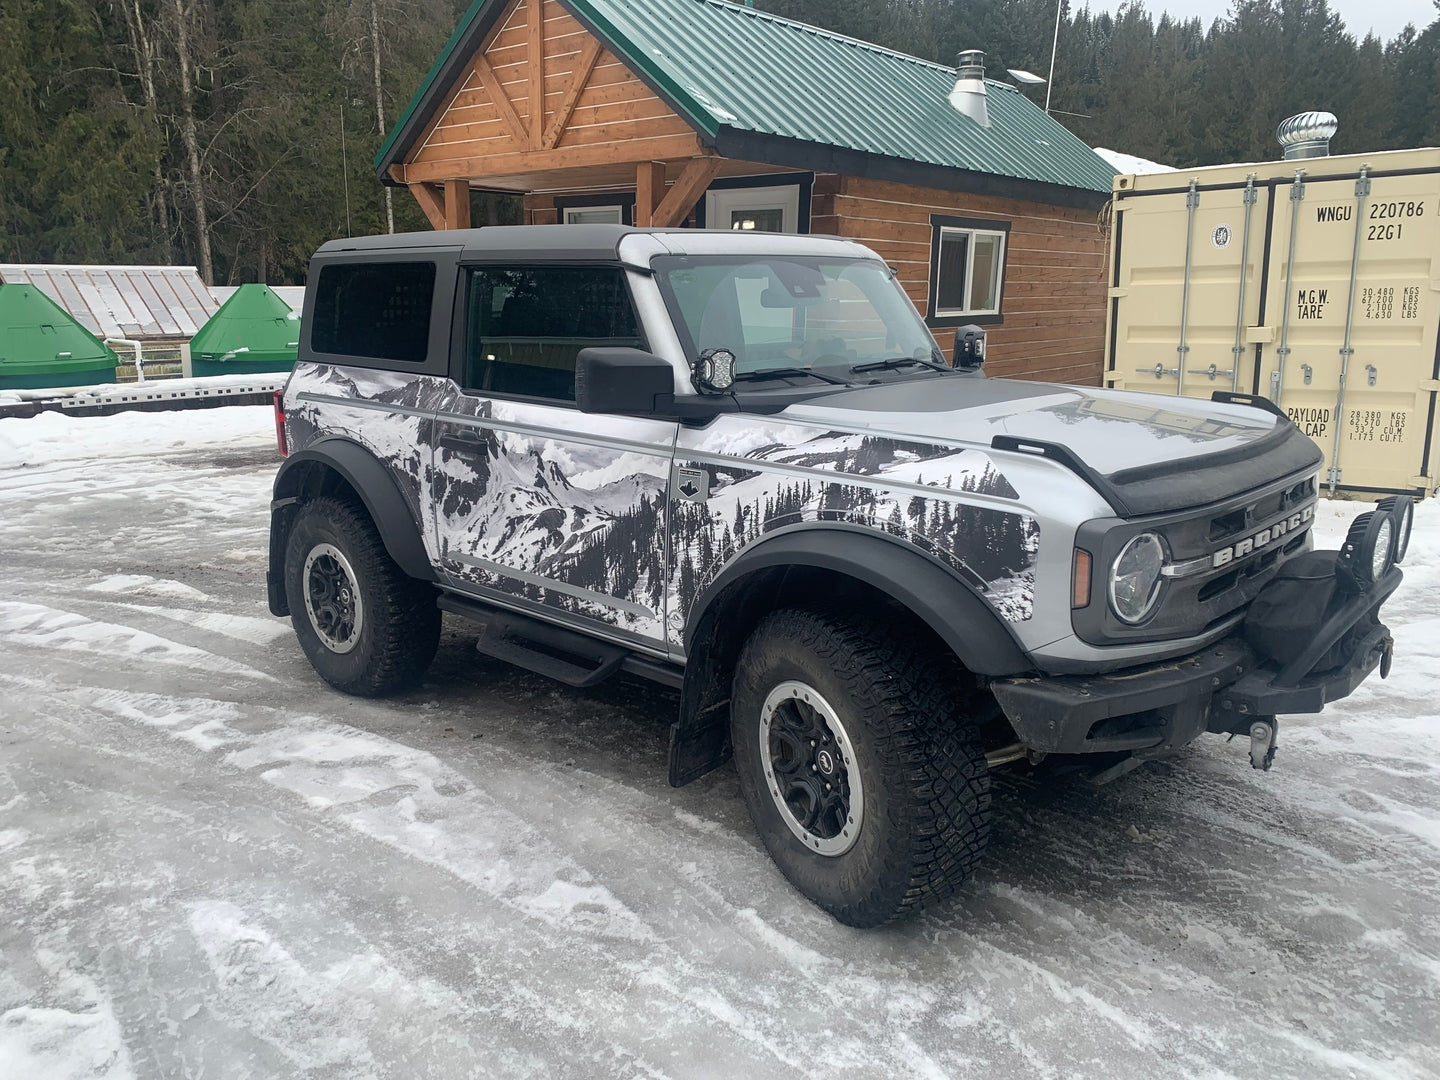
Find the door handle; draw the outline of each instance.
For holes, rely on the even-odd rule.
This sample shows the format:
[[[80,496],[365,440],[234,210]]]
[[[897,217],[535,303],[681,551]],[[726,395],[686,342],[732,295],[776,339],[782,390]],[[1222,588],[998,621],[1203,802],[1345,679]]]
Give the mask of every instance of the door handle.
[[[485,449],[478,435],[444,434],[439,437],[438,442],[442,448],[466,454],[480,454]]]

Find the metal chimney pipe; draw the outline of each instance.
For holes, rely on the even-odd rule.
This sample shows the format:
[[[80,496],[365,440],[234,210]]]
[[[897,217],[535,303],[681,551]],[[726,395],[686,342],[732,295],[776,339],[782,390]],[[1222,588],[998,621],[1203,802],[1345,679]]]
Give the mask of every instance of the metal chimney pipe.
[[[957,80],[948,98],[952,107],[984,127],[989,127],[987,95],[984,73],[984,52],[979,50],[966,50],[959,54],[957,60]]]
[[[1295,115],[1281,122],[1276,129],[1276,137],[1283,150],[1284,160],[1308,159],[1329,156],[1329,142],[1338,130],[1338,120],[1333,113],[1322,111],[1311,111]]]

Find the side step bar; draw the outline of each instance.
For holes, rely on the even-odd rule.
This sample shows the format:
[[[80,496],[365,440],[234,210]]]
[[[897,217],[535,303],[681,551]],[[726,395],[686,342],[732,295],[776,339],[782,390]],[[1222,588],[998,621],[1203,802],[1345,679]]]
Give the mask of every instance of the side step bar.
[[[638,655],[620,646],[597,640],[586,635],[466,598],[446,593],[438,598],[437,605],[442,610],[484,623],[485,629],[476,645],[479,652],[578,688],[592,687],[623,671],[677,689],[684,685],[683,669]]]

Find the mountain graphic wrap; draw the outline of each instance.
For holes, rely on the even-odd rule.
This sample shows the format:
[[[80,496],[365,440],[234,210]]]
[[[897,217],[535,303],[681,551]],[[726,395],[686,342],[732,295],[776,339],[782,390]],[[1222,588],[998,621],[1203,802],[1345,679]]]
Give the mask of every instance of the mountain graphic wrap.
[[[688,618],[707,587],[748,548],[775,531],[808,523],[842,523],[882,532],[948,566],[1007,621],[1024,622],[1032,615],[1039,524],[1018,505],[1019,494],[984,451],[842,431],[745,415],[723,416],[701,431],[683,429],[672,452],[673,424],[597,415],[461,394],[450,380],[301,364],[291,392],[325,397],[325,401],[295,400],[286,419],[295,450],[332,434],[359,441],[390,469],[422,529],[427,549],[453,585],[480,587],[606,625],[617,633],[679,648]],[[677,468],[708,475],[710,499],[698,502],[680,489]],[[335,398],[364,401],[371,408],[344,405]]]

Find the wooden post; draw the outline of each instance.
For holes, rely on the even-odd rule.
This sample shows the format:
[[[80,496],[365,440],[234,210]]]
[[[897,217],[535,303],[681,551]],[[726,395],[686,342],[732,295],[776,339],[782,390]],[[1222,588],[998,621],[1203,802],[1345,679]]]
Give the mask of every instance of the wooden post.
[[[636,198],[634,217],[636,227],[652,227],[655,210],[660,204],[666,192],[666,170],[663,162],[656,161],[640,162],[637,167]]]
[[[450,229],[467,229],[471,227],[470,197],[470,185],[468,179],[447,179],[444,184],[445,198],[445,228]]]

